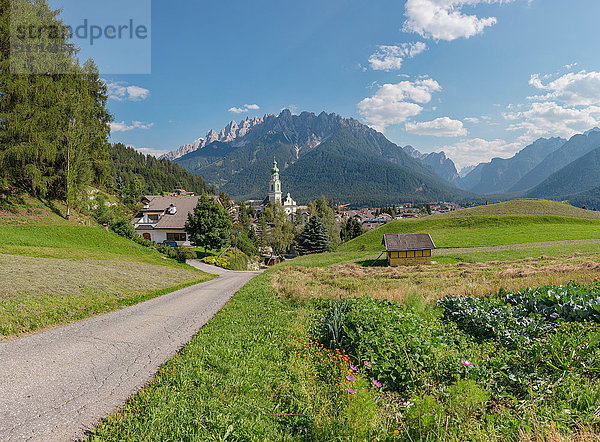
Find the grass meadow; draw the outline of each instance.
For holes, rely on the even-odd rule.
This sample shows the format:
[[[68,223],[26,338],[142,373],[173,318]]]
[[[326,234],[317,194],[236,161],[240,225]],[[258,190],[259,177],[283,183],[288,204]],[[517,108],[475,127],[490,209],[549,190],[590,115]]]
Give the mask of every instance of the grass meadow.
[[[76,213],[69,222],[59,215],[64,208],[51,203],[33,199],[12,197],[0,200],[0,302],[0,339],[10,338],[75,321],[135,304],[190,285],[208,280],[213,277],[172,259],[164,259],[159,252],[107,231]]]
[[[90,440],[210,440],[487,441],[600,441],[600,327],[594,318],[600,319],[600,243],[590,241],[598,238],[600,221],[529,213],[514,216],[495,213],[488,217],[462,216],[452,219],[426,219],[391,223],[341,246],[336,252],[298,258],[278,265],[247,284],[148,385],[94,430]],[[388,268],[372,261],[380,253],[382,233],[404,233],[429,231],[438,245],[434,266]],[[539,240],[552,243],[531,245]]]

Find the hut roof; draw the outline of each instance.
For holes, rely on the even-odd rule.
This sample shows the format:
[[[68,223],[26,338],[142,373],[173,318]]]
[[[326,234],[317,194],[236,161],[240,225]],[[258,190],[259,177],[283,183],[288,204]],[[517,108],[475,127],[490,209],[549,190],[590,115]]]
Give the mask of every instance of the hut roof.
[[[386,246],[386,251],[402,251],[425,250],[431,250],[436,248],[430,235],[426,233],[422,233],[420,234],[384,234],[382,244]]]

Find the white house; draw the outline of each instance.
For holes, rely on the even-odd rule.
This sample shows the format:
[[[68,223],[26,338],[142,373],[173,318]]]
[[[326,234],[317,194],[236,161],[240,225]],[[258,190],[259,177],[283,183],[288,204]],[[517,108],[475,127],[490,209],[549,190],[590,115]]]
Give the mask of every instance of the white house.
[[[158,243],[162,243],[166,241],[175,241],[179,247],[181,245],[190,246],[189,238],[185,230],[185,225],[188,217],[188,213],[192,212],[196,206],[200,197],[188,194],[173,194],[166,196],[147,196],[143,197],[142,202],[144,206],[132,221],[137,234],[145,239]]]

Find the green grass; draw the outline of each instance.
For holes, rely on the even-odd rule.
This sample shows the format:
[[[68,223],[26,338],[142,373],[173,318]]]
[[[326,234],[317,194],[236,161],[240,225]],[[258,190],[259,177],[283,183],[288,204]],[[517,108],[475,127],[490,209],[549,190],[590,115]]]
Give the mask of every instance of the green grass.
[[[0,289],[0,338],[10,337],[64,324],[138,303],[183,287],[208,280],[213,277],[172,259],[164,259],[156,250],[144,247],[113,232],[108,232],[86,217],[74,212],[71,220],[66,220],[59,215],[66,209],[60,202],[43,201],[29,197],[0,193],[0,279],[3,283]]]
[[[390,233],[430,233],[437,248],[480,247],[548,241],[600,238],[600,221],[592,220],[561,217],[525,215],[472,217],[441,219],[402,220],[394,221],[376,229],[368,232],[340,246],[337,252],[346,252],[369,251],[374,252],[383,250],[382,242],[383,234]]]
[[[368,420],[373,416],[358,408],[355,412],[340,405],[341,395],[331,397],[331,388],[321,379],[312,362],[300,354],[304,349],[300,339],[304,333],[301,325],[315,312],[313,304],[296,304],[280,299],[269,285],[269,274],[263,274],[250,282],[190,341],[178,355],[164,365],[151,383],[128,401],[121,411],[107,418],[93,433],[92,440],[244,440],[277,441],[305,439],[312,440],[330,440],[343,435],[348,439],[363,440],[356,436],[356,424],[362,424],[364,415]]]
[[[209,280],[213,276],[195,271],[131,262],[37,258],[0,254],[0,280],[4,281],[0,289],[0,339],[37,331],[50,327],[64,324],[138,303],[187,286]]]
[[[469,252],[453,253],[445,255],[435,255],[432,259],[440,264],[451,264],[460,262],[475,263],[494,261],[510,261],[543,256],[548,256],[555,257],[576,254],[596,254],[600,253],[600,243],[596,244],[563,245],[559,246],[532,248],[515,249],[495,251],[473,252]]]
[[[442,214],[436,214],[429,218],[438,219],[474,216],[491,216],[514,215],[524,215],[553,216],[600,220],[600,212],[581,209],[568,204],[554,201],[535,199],[517,199],[506,202],[496,204],[484,205]]]
[[[130,240],[119,236],[113,232],[106,232],[101,227],[76,225],[68,224],[29,225],[15,226],[0,226],[0,253],[37,257],[80,259],[97,259],[142,262],[150,264],[177,266],[174,260],[163,260],[157,251],[144,247]]]

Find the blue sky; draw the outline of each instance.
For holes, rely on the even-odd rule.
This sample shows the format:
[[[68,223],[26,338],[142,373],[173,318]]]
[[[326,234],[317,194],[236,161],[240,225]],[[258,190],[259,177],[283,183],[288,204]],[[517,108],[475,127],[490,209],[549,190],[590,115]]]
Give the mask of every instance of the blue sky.
[[[101,60],[102,75],[110,89],[109,109],[114,116],[112,139],[158,155],[204,136],[208,129],[219,130],[229,122],[289,108],[293,111],[332,112],[370,124],[400,146],[410,144],[424,152],[444,150],[460,167],[497,157],[508,157],[539,137],[570,136],[600,124],[600,34],[597,30],[600,4],[597,0],[400,0],[254,1],[191,1],[133,0],[129,2],[76,2],[91,6],[77,13],[95,17],[100,4],[116,23],[131,16],[141,23],[148,22],[149,34],[128,56],[128,41],[83,48],[83,54]],[[68,23],[72,0],[51,0],[53,7],[62,5]],[[115,74],[114,63],[136,74]],[[151,59],[151,73],[146,73]]]

